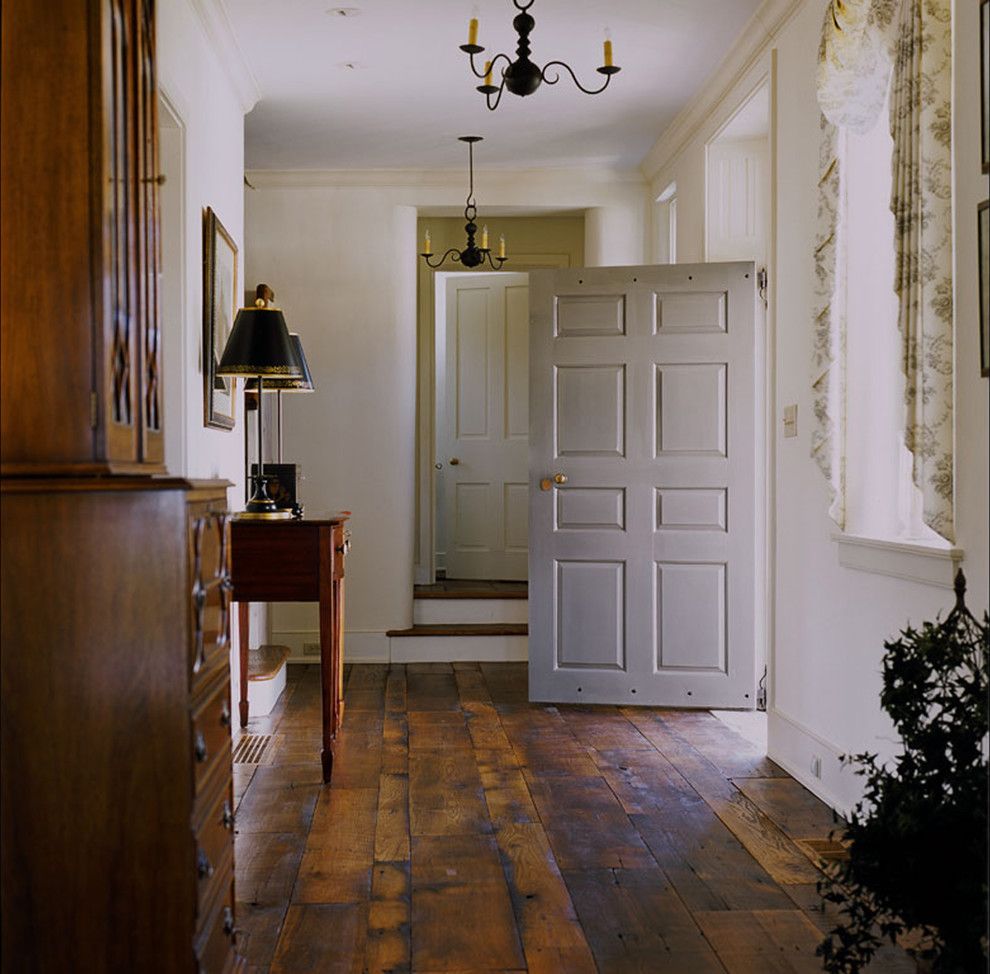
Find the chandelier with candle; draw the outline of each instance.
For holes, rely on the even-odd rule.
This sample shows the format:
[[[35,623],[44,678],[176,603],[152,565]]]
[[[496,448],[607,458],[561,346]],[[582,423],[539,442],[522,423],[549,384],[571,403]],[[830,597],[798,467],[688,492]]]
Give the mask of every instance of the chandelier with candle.
[[[475,57],[486,49],[478,44],[478,19],[470,19],[468,42],[459,48],[469,55],[472,73],[484,82],[476,88],[485,95],[488,109],[494,111],[498,106],[505,89],[518,96],[529,96],[544,82],[552,86],[560,80],[561,69],[569,73],[575,85],[584,93],[594,95],[603,92],[608,86],[612,76],[622,70],[613,64],[612,43],[607,31],[603,46],[603,64],[595,70],[604,77],[604,82],[597,90],[583,87],[571,66],[562,61],[549,61],[542,68],[530,60],[529,36],[535,27],[535,19],[527,12],[536,0],[512,0],[514,7],[521,12],[511,22],[519,37],[515,60],[502,52],[486,62],[483,70],[479,71],[475,63]],[[492,83],[496,70],[504,59],[505,65],[499,75],[499,84]]]
[[[481,136],[461,136],[458,140],[469,144],[469,191],[464,212],[466,221],[467,246],[461,252],[452,247],[436,260],[430,260],[433,256],[431,235],[428,228],[425,233],[423,251],[420,255],[431,268],[440,267],[448,258],[468,268],[473,268],[483,264],[486,259],[493,270],[498,270],[507,259],[504,235],[500,236],[498,254],[493,259],[489,245],[489,234],[487,226],[482,226],[480,246],[476,246],[475,239],[478,228],[475,222],[477,209],[474,197],[473,178],[473,145],[483,140]]]

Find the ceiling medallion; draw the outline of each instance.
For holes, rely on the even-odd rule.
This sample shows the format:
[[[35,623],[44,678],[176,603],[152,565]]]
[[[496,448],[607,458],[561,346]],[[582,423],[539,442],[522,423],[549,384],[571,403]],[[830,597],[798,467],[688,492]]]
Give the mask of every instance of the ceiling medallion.
[[[449,258],[468,268],[473,268],[483,264],[486,259],[493,270],[498,270],[507,259],[504,235],[500,236],[498,255],[493,258],[488,243],[489,236],[487,226],[482,227],[481,246],[475,246],[475,235],[478,228],[475,222],[477,207],[474,199],[473,176],[473,144],[484,140],[479,136],[461,136],[458,140],[469,144],[469,191],[464,212],[466,223],[467,245],[463,252],[451,247],[435,262],[430,259],[433,255],[431,237],[428,228],[425,234],[423,251],[420,255],[432,269],[439,267]]]
[[[518,96],[526,96],[534,93],[543,81],[552,86],[560,80],[560,69],[564,69],[583,93],[594,95],[603,92],[608,86],[612,76],[622,70],[613,64],[612,43],[607,31],[603,46],[603,64],[595,70],[606,78],[600,88],[586,89],[578,80],[572,68],[563,61],[549,61],[541,68],[530,60],[529,36],[535,27],[535,19],[527,12],[536,0],[511,0],[519,13],[513,20],[513,26],[519,36],[515,62],[506,54],[501,53],[486,61],[484,71],[479,71],[475,64],[475,56],[486,49],[477,43],[478,18],[470,19],[468,43],[459,47],[469,55],[472,73],[484,83],[476,88],[485,95],[489,110],[496,110],[505,89]],[[501,72],[499,85],[493,84],[493,75],[501,59],[507,63]]]

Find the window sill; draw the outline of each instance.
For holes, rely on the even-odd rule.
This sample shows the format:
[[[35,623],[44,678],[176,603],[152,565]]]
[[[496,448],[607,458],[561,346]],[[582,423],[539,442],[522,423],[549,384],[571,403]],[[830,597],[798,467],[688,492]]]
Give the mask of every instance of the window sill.
[[[963,550],[955,547],[938,547],[924,544],[880,539],[840,533],[834,533],[832,537],[838,548],[839,565],[855,570],[891,576],[949,589],[953,586],[954,577],[963,559]]]

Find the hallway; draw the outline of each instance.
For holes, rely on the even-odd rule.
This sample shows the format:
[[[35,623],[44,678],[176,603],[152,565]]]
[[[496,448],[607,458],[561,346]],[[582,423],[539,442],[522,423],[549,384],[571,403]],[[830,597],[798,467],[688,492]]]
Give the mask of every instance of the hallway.
[[[304,972],[468,971],[593,972],[820,972],[814,949],[830,920],[817,909],[815,849],[827,848],[832,812],[741,737],[708,712],[531,705],[526,700],[526,666],[519,664],[411,664],[403,666],[353,665],[348,672],[345,722],[330,789],[320,787],[319,750],[320,703],[317,667],[296,666],[276,712],[249,725],[252,738],[238,749],[234,771],[237,806],[235,851],[240,947],[253,973],[300,974]],[[914,964],[888,949],[869,970],[908,973]]]

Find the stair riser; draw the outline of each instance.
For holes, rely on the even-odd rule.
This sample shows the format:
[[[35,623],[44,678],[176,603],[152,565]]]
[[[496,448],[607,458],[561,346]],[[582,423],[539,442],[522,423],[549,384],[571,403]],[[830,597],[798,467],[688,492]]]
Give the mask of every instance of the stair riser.
[[[414,599],[414,625],[456,624],[519,623],[526,623],[528,619],[528,601],[524,599]]]
[[[390,639],[391,661],[395,663],[430,662],[517,662],[528,660],[528,636],[487,636],[402,637]]]

